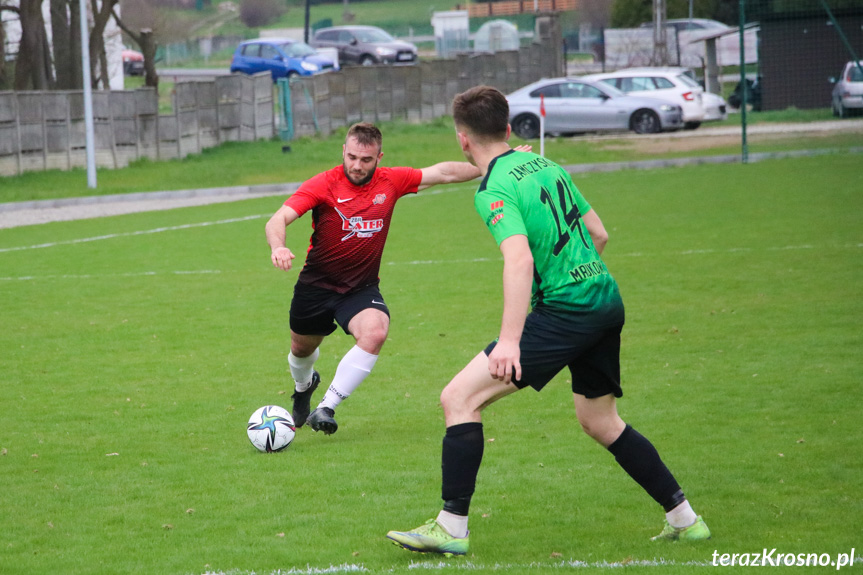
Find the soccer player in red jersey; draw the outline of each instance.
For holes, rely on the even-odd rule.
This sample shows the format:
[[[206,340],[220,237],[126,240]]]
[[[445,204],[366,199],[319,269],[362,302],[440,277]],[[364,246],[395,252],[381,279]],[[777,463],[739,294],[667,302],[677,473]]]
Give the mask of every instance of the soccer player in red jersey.
[[[388,334],[389,312],[378,286],[381,259],[395,203],[403,196],[434,185],[469,181],[481,175],[476,167],[466,162],[443,162],[421,169],[378,166],[382,156],[382,133],[370,123],[358,123],[349,129],[343,149],[343,164],[307,180],[268,221],[266,230],[273,266],[286,271],[291,270],[295,255],[286,246],[286,227],[308,211],[312,212],[313,230],[305,264],[298,276],[290,309],[291,349],[288,359],[295,386],[293,397],[293,417],[298,428],[308,421],[313,430],[331,434],[339,428],[334,417],[334,409],[354,391],[371,372]],[[323,339],[337,329],[336,323],[355,338],[356,344],[340,361],[331,384],[317,408],[310,414],[310,399],[321,380],[314,366]]]

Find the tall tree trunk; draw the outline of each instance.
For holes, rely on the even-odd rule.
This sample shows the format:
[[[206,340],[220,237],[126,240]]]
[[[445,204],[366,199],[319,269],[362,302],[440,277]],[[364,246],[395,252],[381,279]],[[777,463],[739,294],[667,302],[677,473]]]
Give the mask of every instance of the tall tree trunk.
[[[158,91],[158,85],[159,79],[155,67],[155,56],[157,45],[153,37],[153,32],[150,28],[141,29],[140,33],[134,33],[114,12],[113,16],[118,25],[139,47],[142,53],[144,59],[145,79],[145,86],[156,88]]]
[[[0,22],[0,90],[4,90],[7,89],[7,75],[5,46],[6,38],[4,27]],[[0,10],[0,14],[2,14],[2,10]]]
[[[49,88],[49,79],[50,69],[46,68],[45,63],[47,59],[45,52],[45,26],[41,8],[41,0],[21,0],[19,8],[21,35],[15,73],[14,89],[19,91],[31,89],[36,90],[45,90]]]
[[[70,50],[69,48],[71,66],[70,69],[70,89],[78,90],[82,90],[84,86],[83,82],[81,33],[80,10],[80,6],[79,2],[85,0],[70,0],[69,4],[70,10]]]
[[[152,88],[158,89],[159,78],[155,68],[155,58],[157,45],[154,39],[152,30],[148,29],[142,29],[140,36],[140,46],[144,57],[145,79],[145,85]]]
[[[105,61],[104,34],[105,29],[109,20],[113,15],[113,9],[119,0],[102,0],[101,10],[97,5],[97,0],[92,0],[91,3],[94,23],[93,28],[90,32],[90,39],[89,43],[91,58],[91,86],[97,90],[100,77],[106,90],[109,88],[109,80],[107,72],[107,62]],[[97,76],[96,74],[97,64],[101,73]]]
[[[54,65],[57,89],[74,89],[73,72],[75,65],[80,66],[80,62],[73,62],[72,57],[71,28],[69,6],[68,0],[50,0],[51,20]]]

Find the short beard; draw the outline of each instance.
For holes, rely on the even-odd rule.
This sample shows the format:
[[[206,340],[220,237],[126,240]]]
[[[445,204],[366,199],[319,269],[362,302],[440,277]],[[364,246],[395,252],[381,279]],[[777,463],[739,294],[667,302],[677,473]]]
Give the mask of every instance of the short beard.
[[[377,167],[371,169],[366,177],[358,182],[353,179],[348,170],[346,166],[343,165],[343,170],[348,180],[353,184],[357,186],[363,186],[371,181],[373,177]]]

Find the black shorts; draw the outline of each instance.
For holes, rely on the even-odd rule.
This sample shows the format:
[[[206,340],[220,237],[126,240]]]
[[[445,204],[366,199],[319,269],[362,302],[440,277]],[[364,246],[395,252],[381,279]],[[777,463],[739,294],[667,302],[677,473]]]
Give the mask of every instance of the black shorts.
[[[329,335],[335,331],[338,325],[349,335],[348,327],[350,320],[360,312],[369,308],[377,309],[389,315],[389,311],[379,290],[378,285],[371,285],[343,294],[330,290],[298,282],[296,283],[290,309],[290,327],[293,332],[302,335]]]
[[[569,368],[572,378],[572,391],[589,399],[610,394],[621,398],[619,353],[622,323],[609,328],[593,331],[584,331],[583,327],[576,324],[571,316],[543,311],[533,311],[527,317],[520,343],[520,362],[522,370],[522,379],[512,382],[520,389],[529,386],[539,391],[565,367]],[[488,345],[485,350],[486,355],[490,354],[497,342]]]

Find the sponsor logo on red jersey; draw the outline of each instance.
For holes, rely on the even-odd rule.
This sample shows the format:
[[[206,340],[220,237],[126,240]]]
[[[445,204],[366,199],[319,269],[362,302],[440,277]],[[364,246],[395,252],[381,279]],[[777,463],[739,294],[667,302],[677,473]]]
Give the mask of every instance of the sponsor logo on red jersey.
[[[372,237],[376,233],[381,231],[384,226],[384,219],[379,219],[365,220],[360,216],[353,216],[349,218],[344,215],[340,210],[334,208],[342,220],[342,229],[349,233],[340,240],[344,241],[353,237],[364,238]]]

